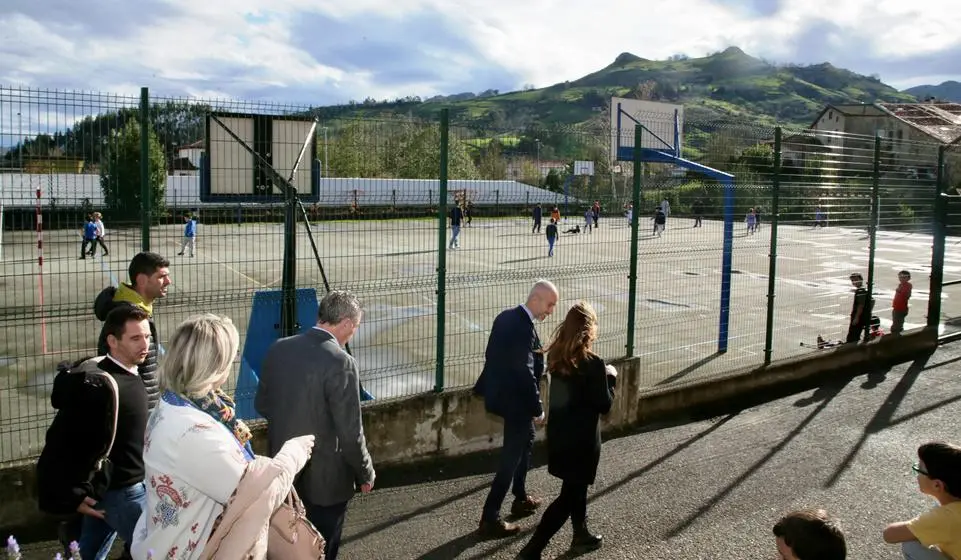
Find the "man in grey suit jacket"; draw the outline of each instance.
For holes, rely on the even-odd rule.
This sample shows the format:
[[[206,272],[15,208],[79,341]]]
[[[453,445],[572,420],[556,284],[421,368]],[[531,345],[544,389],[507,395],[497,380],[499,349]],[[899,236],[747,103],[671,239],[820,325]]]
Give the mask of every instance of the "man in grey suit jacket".
[[[357,298],[349,292],[336,290],[328,293],[320,302],[318,322],[315,327],[303,333],[276,341],[269,349],[261,368],[255,408],[268,422],[268,437],[271,456],[277,453],[285,441],[297,435],[314,434],[316,439],[311,458],[301,474],[296,486],[305,504],[308,518],[326,539],[326,559],[336,560],[347,506],[358,486],[363,493],[371,492],[375,478],[375,472],[367,449],[361,416],[359,374],[356,361],[343,350],[361,323],[362,311]]]

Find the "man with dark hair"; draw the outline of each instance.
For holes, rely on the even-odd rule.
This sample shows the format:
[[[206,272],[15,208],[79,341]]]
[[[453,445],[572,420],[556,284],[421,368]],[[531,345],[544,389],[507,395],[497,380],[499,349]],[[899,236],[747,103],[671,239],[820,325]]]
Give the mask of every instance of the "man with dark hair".
[[[138,372],[147,392],[149,409],[153,409],[159,398],[159,388],[156,374],[158,358],[159,337],[153,317],[153,304],[157,299],[165,297],[171,281],[169,270],[170,262],[161,255],[151,252],[141,252],[134,256],[128,267],[129,283],[122,283],[117,287],[109,286],[100,292],[94,303],[95,316],[103,322],[111,311],[121,305],[137,306],[149,315],[150,336],[149,355],[138,367]],[[107,331],[102,329],[98,341],[98,355],[107,353]]]
[[[918,450],[919,461],[912,466],[917,476],[919,490],[937,501],[939,506],[909,521],[894,523],[885,528],[883,536],[886,543],[902,543],[902,553],[907,560],[961,560],[961,446],[940,442],[932,442],[920,446]]]
[[[781,560],[845,560],[847,551],[845,537],[837,522],[822,509],[807,509],[790,512],[780,519],[773,527],[773,533],[776,538],[776,546]]]
[[[62,515],[75,512],[80,515],[72,528],[68,522],[62,529],[62,537],[78,538],[81,558],[95,560],[106,559],[118,534],[124,542],[128,557],[134,529],[142,511],[145,498],[143,448],[148,414],[147,395],[137,369],[149,354],[150,335],[149,314],[139,306],[120,305],[105,317],[104,331],[108,350],[102,357],[83,360],[71,368],[62,369],[55,379],[50,401],[58,412],[46,435],[46,443],[37,465],[39,507],[42,511]]]
[[[326,540],[325,559],[336,560],[348,504],[358,489],[363,493],[371,492],[375,479],[375,471],[367,448],[362,419],[359,373],[356,361],[343,348],[353,336],[362,321],[363,312],[356,296],[346,291],[332,290],[320,301],[318,319],[315,327],[299,334],[276,341],[267,352],[261,368],[254,407],[268,422],[268,437],[271,457],[277,453],[288,439],[312,433],[316,438],[310,461],[298,477],[297,488],[304,502],[307,517]]]

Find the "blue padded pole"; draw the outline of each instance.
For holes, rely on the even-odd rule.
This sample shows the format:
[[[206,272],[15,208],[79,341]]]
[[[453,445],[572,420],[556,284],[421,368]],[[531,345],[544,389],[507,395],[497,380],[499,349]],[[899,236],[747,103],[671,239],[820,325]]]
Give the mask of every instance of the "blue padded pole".
[[[724,216],[722,262],[721,294],[718,339],[718,354],[726,353],[728,345],[729,330],[730,301],[732,277],[734,209],[734,178],[722,178],[721,182],[723,190],[724,206]]]

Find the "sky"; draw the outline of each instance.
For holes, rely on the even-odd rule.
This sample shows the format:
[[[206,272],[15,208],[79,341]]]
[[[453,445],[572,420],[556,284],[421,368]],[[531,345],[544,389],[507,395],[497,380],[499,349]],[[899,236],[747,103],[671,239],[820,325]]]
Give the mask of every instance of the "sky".
[[[182,0],[4,0],[0,20],[0,85],[107,92],[136,97],[142,85],[159,95],[272,101],[315,106],[357,100],[445,94],[492,89],[506,91],[572,80],[610,64],[619,53],[629,52],[648,59],[663,59],[675,54],[701,56],[733,46],[770,61],[802,64],[827,62],[864,74],[879,74],[883,81],[899,89],[961,77],[961,11],[949,6],[949,0],[910,2],[903,0],[598,0],[590,10],[584,0]],[[0,113],[0,129],[11,130],[12,116]]]

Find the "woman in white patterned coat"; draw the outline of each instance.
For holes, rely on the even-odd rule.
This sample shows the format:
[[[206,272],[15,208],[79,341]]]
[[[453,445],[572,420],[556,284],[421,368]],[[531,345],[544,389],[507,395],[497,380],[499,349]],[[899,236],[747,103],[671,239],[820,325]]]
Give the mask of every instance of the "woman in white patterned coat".
[[[157,559],[195,560],[204,557],[203,551],[238,488],[243,490],[245,475],[258,462],[272,463],[271,478],[265,483],[262,476],[254,483],[265,491],[252,523],[260,530],[252,531],[249,515],[243,531],[230,531],[227,545],[247,551],[250,558],[265,558],[270,516],[289,494],[295,476],[309,459],[314,437],[310,435],[289,439],[275,458],[255,458],[250,445],[251,432],[235,415],[233,401],[220,389],[228,378],[239,347],[239,334],[229,318],[204,313],[187,319],[175,331],[159,370],[162,395],[148,422],[144,445],[147,496],[144,510],[135,530],[131,554],[136,560]]]

